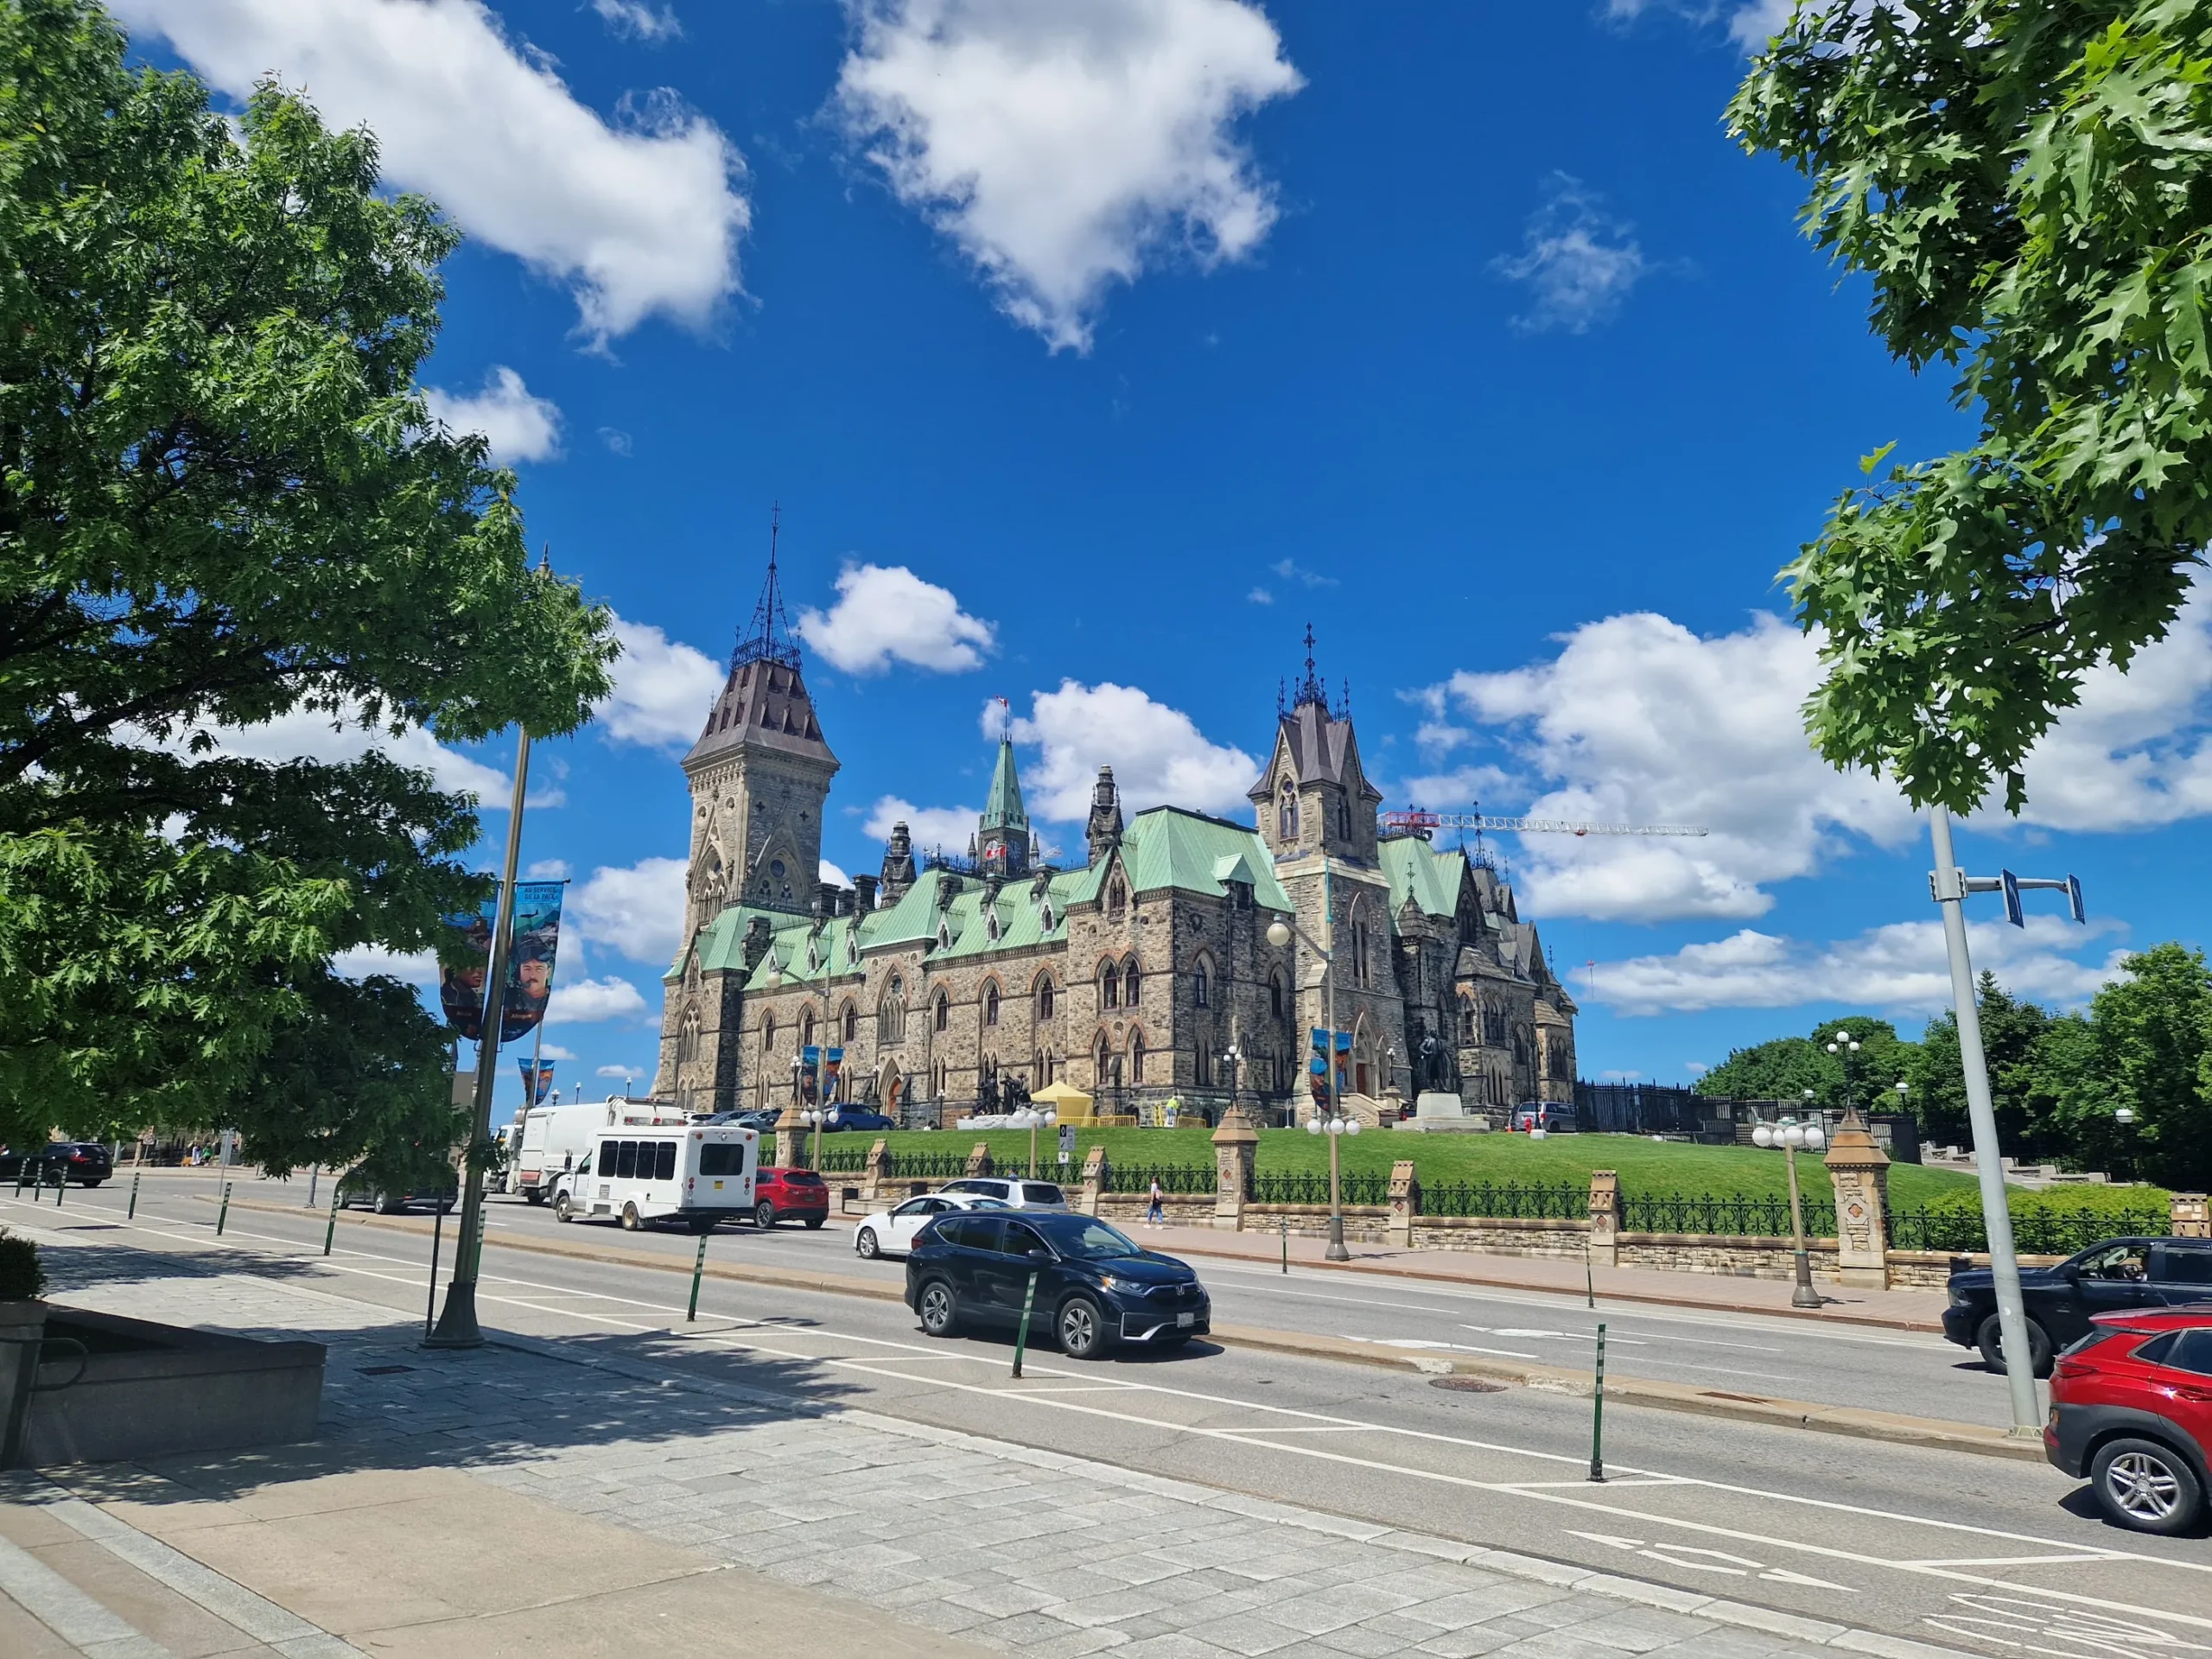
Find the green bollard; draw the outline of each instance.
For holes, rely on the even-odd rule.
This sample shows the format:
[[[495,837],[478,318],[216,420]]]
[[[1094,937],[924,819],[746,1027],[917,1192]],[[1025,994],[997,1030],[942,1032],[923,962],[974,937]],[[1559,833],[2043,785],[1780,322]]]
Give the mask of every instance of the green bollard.
[[[135,1209],[143,1173],[135,1172],[129,1197],[126,1216],[127,1220],[135,1219]]]
[[[57,1173],[56,1190],[57,1188],[56,1203],[57,1209],[60,1208],[67,1183],[67,1167],[65,1164]]]
[[[1288,1271],[1287,1225],[1287,1217],[1281,1217],[1281,1271],[1286,1276]]]
[[[335,1224],[340,1206],[340,1195],[338,1190],[334,1185],[329,1210],[325,1242],[322,1253],[326,1257],[331,1254],[334,1237]]]
[[[1028,1276],[1013,1362],[1012,1376],[1019,1380],[1023,1375],[1022,1367],[1032,1313],[1038,1274],[1033,1269]]]
[[[1602,1321],[1597,1327],[1594,1379],[1594,1400],[1592,1446],[1588,1480],[1601,1483],[1605,1480],[1602,1459],[1602,1428],[1605,1325]]]
[[[687,1323],[696,1321],[709,1236],[702,1233],[699,1241],[686,1318]]]
[[[215,1231],[217,1236],[221,1236],[225,1229],[232,1190],[230,1182],[225,1182],[219,1210],[218,1224]]]

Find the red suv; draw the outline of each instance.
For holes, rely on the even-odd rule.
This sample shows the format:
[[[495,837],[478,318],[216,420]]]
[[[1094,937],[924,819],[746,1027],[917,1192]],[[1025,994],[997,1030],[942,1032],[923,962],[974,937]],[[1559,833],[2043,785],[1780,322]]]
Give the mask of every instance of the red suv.
[[[2212,1303],[2096,1315],[2094,1330],[2060,1355],[2050,1381],[2050,1409],[2044,1435],[2048,1459],[2068,1474],[2091,1480],[2095,1498],[2108,1517],[2121,1526],[2154,1534],[2175,1534],[2191,1528],[2203,1510],[2207,1483],[2206,1447],[2212,1445]]]
[[[758,1168],[753,1218],[760,1228],[766,1230],[785,1219],[801,1220],[810,1229],[818,1229],[825,1224],[829,1211],[829,1190],[821,1174],[810,1169],[763,1166]]]

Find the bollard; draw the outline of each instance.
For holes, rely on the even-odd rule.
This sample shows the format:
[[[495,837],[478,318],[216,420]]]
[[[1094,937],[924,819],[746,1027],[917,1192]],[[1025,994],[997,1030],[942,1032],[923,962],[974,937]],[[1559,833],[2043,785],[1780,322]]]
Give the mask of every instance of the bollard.
[[[140,1172],[135,1172],[130,1192],[126,1215],[126,1220],[135,1219],[135,1209],[139,1190],[139,1185],[142,1176]]]
[[[322,1254],[327,1257],[332,1253],[335,1224],[340,1205],[340,1193],[334,1186],[329,1210],[329,1214]]]
[[[1602,1321],[1597,1325],[1594,1377],[1592,1446],[1588,1480],[1601,1483],[1605,1480],[1602,1459],[1602,1429],[1605,1325]]]
[[[1028,1276],[1014,1357],[1012,1376],[1021,1378],[1023,1360],[1029,1328],[1038,1274],[1033,1270]]]
[[[56,1205],[58,1210],[60,1206],[65,1194],[68,1179],[66,1164],[57,1171],[56,1190],[57,1188]]]
[[[1586,1247],[1586,1306],[1594,1310],[1594,1281],[1590,1257]]]
[[[217,1236],[220,1236],[224,1230],[226,1220],[228,1205],[231,1199],[232,1184],[226,1181],[224,1185],[219,1211],[218,1223],[215,1231]]]
[[[687,1322],[695,1322],[699,1298],[709,1235],[702,1233],[700,1236],[691,1284],[686,1318]]]
[[[1287,1246],[1288,1234],[1287,1216],[1281,1218],[1281,1273],[1287,1276],[1288,1269],[1288,1249]]]
[[[430,1259],[425,1323],[425,1341],[429,1340],[435,1325],[436,1282],[442,1242],[442,1218],[447,1206],[442,1203],[434,1201],[434,1236],[433,1252]]]
[[[14,1193],[15,1198],[19,1199],[24,1185],[24,1179],[29,1169],[29,1160],[27,1155],[18,1159],[18,1168]]]

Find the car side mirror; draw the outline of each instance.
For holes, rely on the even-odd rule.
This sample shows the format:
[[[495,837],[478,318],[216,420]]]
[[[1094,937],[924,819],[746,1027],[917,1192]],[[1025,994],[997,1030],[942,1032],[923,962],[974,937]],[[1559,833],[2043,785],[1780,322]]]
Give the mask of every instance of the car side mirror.
[[[1048,1263],[1053,1259],[1049,1250],[1039,1248],[1032,1249],[1027,1252],[1027,1257],[1033,1262],[1042,1264]]]

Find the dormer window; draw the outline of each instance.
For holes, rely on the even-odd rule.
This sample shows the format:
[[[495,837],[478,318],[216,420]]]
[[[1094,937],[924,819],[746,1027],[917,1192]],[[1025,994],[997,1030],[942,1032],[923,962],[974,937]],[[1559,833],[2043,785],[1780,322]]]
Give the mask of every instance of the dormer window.
[[[949,925],[941,920],[937,935],[937,948],[940,950],[949,949],[950,942]]]
[[[998,914],[994,911],[988,913],[987,920],[987,937],[991,942],[995,942],[1001,938],[1001,925]]]

